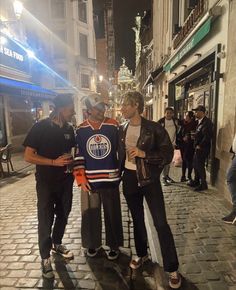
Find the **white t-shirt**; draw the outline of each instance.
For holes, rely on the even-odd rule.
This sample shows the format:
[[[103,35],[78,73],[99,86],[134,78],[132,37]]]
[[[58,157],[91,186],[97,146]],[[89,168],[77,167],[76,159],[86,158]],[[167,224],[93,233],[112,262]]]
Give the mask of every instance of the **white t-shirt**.
[[[137,146],[137,142],[140,135],[141,124],[137,126],[129,125],[127,130],[125,142],[126,149],[126,153],[125,168],[131,170],[136,170],[136,168],[135,159],[129,160],[128,155],[127,149],[132,148],[130,147],[135,147]]]
[[[174,123],[173,119],[169,120],[165,119],[165,128],[167,131],[171,141],[173,145],[175,145],[176,139],[176,127]]]

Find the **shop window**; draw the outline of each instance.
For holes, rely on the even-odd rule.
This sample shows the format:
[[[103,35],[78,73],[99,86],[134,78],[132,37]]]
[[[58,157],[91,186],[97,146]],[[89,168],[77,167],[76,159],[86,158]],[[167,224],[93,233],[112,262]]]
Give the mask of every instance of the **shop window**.
[[[84,57],[88,58],[88,39],[87,35],[80,33],[79,34],[80,54],[83,58]]]
[[[65,16],[65,3],[67,3],[63,0],[51,0],[51,14],[52,18],[64,18]]]
[[[68,74],[66,71],[60,71],[59,70],[58,75],[60,75],[60,77],[56,77],[55,80],[55,86],[58,87],[65,87],[67,86]]]
[[[88,74],[83,74],[82,72],[81,77],[81,87],[86,89],[90,89],[90,78]]]
[[[85,23],[87,23],[87,3],[81,2],[79,2],[78,5],[78,12],[79,20]]]

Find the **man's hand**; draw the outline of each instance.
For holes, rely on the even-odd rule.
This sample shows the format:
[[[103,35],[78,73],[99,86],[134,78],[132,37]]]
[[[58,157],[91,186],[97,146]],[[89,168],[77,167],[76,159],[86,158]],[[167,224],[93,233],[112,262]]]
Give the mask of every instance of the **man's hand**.
[[[128,152],[131,159],[135,158],[136,157],[145,158],[145,154],[146,156],[145,152],[136,147],[130,147],[132,148],[128,149]]]
[[[67,154],[65,154],[60,156],[56,159],[52,160],[52,166],[62,167],[68,165],[72,163],[73,159]]]

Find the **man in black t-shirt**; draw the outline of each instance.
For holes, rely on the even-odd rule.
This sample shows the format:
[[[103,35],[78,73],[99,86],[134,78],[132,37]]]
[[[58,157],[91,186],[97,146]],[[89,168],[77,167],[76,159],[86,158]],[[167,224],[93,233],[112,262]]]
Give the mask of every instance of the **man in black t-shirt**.
[[[62,244],[62,240],[72,204],[72,197],[73,175],[67,168],[72,162],[71,150],[75,145],[75,140],[73,128],[68,123],[75,114],[73,100],[70,96],[64,95],[60,95],[54,99],[55,108],[49,118],[40,121],[34,125],[28,134],[23,144],[25,147],[25,160],[36,165],[36,188],[38,201],[37,205],[38,213],[38,231],[39,249],[42,260],[42,273],[45,278],[54,278],[54,275],[50,259],[50,251],[59,254],[65,258],[73,258],[73,253]],[[54,215],[56,216],[54,222]]]

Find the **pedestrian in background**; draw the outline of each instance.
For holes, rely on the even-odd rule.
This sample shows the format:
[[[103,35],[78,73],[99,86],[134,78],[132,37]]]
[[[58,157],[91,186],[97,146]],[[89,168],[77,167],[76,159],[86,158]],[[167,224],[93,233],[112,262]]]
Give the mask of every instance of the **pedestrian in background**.
[[[25,147],[25,152],[24,159],[28,162],[36,165],[36,182],[38,218],[38,233],[39,249],[42,260],[42,275],[46,278],[53,278],[54,275],[50,259],[50,252],[51,250],[65,258],[73,258],[73,253],[67,249],[65,245],[62,244],[62,240],[72,204],[72,187],[74,178],[71,172],[65,169],[72,163],[71,149],[75,146],[75,138],[72,126],[68,124],[71,120],[75,113],[73,99],[67,95],[60,95],[54,99],[55,107],[49,118],[44,119],[36,123],[29,132],[23,144]]]
[[[180,121],[174,117],[174,111],[172,107],[167,107],[165,110],[165,116],[158,121],[159,124],[164,128],[165,128],[170,138],[173,148],[175,148],[176,144],[176,139],[178,131],[180,127]],[[163,169],[163,185],[166,186],[171,185],[169,184],[174,183],[174,180],[169,176],[171,161],[170,163],[165,165]]]
[[[194,142],[193,137],[192,137],[195,133],[197,122],[195,121],[194,114],[192,111],[187,111],[189,112],[186,112],[184,120],[182,122],[180,130],[179,129],[177,140],[178,138],[178,145],[180,149],[182,160],[182,171],[181,182],[190,181],[192,180],[193,161],[194,149]],[[188,170],[188,171],[187,175],[188,179],[186,179],[186,170]]]
[[[195,149],[193,160],[193,164],[194,168],[195,176],[194,180],[189,183],[190,186],[195,187],[194,191],[200,191],[208,189],[206,178],[206,174],[205,165],[207,159],[210,152],[211,144],[213,133],[213,125],[210,119],[206,115],[206,109],[204,106],[200,105],[196,108],[192,110],[195,111],[195,116],[198,122],[197,124],[196,131],[194,135],[194,151]]]
[[[160,175],[164,165],[169,164],[173,157],[173,146],[166,130],[159,124],[141,117],[144,106],[144,97],[138,92],[128,92],[124,97],[121,110],[125,119],[129,120],[121,126],[119,132],[119,146],[118,150],[119,154],[120,170],[123,174],[122,178],[123,184],[123,191],[127,204],[132,216],[134,227],[134,238],[137,257],[133,257],[130,263],[130,267],[134,269],[138,268],[148,259],[147,246],[147,233],[144,220],[144,212],[143,199],[146,199],[159,239],[163,261],[165,271],[169,272],[169,285],[177,290],[181,285],[181,277],[178,271],[178,260],[174,241],[172,233],[167,221],[163,194],[160,182]]]
[[[235,133],[232,146],[231,151],[233,154],[232,164],[231,165],[227,173],[227,182],[229,190],[231,194],[232,202],[233,205],[232,210],[228,215],[222,218],[222,219],[225,223],[234,224],[236,223],[236,156],[235,158],[236,150],[236,135]]]
[[[102,244],[102,231],[101,208],[101,203],[103,203],[106,238],[106,243],[110,248],[107,256],[109,260],[114,260],[118,258],[119,252],[119,247],[123,245],[123,234],[119,188],[120,176],[118,168],[117,152],[118,140],[118,125],[117,121],[105,117],[105,104],[102,98],[99,94],[91,94],[85,101],[89,116],[87,120],[82,123],[77,130],[76,141],[78,149],[75,160],[74,175],[79,186],[81,186],[81,200],[82,222],[81,228],[82,246],[87,249],[87,256],[91,257],[95,257]]]

